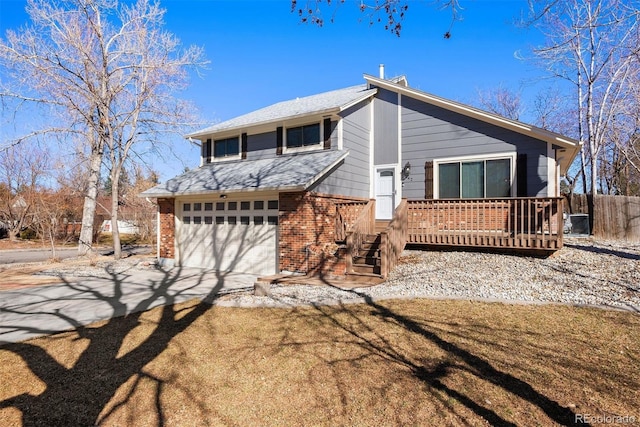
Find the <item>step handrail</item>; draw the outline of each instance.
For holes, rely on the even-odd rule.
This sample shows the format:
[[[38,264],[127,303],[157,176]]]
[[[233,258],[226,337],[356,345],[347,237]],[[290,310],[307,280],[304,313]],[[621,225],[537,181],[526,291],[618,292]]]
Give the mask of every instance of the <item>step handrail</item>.
[[[373,234],[375,229],[375,199],[371,199],[360,213],[355,221],[346,234],[346,270],[347,274],[353,273],[353,258],[357,256],[358,252],[365,242],[367,238],[367,236]]]
[[[408,240],[408,203],[406,198],[403,198],[398,206],[395,210],[394,215],[388,226],[380,233],[381,239],[380,249],[381,265],[381,276],[386,279],[395,266]]]

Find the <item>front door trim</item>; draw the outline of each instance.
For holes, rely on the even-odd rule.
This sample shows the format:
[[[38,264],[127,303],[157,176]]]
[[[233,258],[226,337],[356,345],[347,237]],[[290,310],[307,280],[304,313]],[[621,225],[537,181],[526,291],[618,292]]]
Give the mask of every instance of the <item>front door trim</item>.
[[[401,186],[399,182],[399,164],[388,164],[386,165],[376,165],[374,173],[375,180],[374,187],[374,196],[376,200],[376,219],[391,219],[396,208],[401,198]],[[390,214],[383,212],[382,207],[378,205],[379,191],[380,191],[379,186],[380,173],[386,170],[391,170],[393,173],[393,179],[392,183],[393,187],[392,192],[392,206]]]

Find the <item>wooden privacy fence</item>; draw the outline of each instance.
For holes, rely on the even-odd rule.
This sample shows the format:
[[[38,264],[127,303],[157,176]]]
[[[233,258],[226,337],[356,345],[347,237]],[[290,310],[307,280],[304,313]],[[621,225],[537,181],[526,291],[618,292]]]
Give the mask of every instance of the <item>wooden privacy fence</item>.
[[[596,195],[594,201],[593,235],[598,238],[623,240],[640,242],[640,197],[622,196]]]
[[[569,199],[568,204],[570,213],[580,213],[589,214],[592,234],[597,238],[607,240],[624,240],[632,242],[640,242],[640,197],[632,196],[598,195],[594,197],[590,195],[578,194],[573,194]]]
[[[558,197],[542,198],[530,198],[460,199],[415,200],[408,202],[408,243],[415,244],[479,247],[549,250],[556,250],[562,248],[562,203],[563,199]]]

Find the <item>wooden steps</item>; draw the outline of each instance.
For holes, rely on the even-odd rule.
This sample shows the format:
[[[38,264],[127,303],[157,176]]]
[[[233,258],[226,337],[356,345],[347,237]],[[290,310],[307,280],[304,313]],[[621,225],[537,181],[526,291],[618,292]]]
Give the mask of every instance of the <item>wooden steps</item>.
[[[358,275],[364,275],[376,277],[381,277],[381,254],[380,245],[381,239],[380,234],[375,234],[373,235],[367,235],[366,239],[359,250],[357,255],[353,257],[352,272],[349,274]]]

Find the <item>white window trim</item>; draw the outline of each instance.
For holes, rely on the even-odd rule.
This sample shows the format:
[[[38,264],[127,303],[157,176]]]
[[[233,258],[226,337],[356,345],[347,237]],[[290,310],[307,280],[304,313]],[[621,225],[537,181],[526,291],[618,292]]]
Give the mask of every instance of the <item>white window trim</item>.
[[[555,151],[553,148],[553,144],[549,143],[547,145],[547,197],[555,197],[559,195],[559,180],[557,177],[557,171],[555,161]]]
[[[323,119],[318,121],[313,121],[301,124],[297,124],[288,126],[283,126],[283,154],[303,152],[320,150],[324,148],[324,132]],[[302,146],[303,147],[287,147],[287,130],[293,128],[302,127],[316,124],[320,125],[319,127],[320,140],[318,144]]]
[[[217,138],[218,139],[212,139],[211,154],[210,163],[215,163],[228,161],[239,160],[242,158],[242,135],[230,135],[229,136]],[[237,138],[239,146],[239,154],[232,156],[219,157],[215,157],[215,144],[216,140],[218,141],[223,140],[230,139],[233,138]],[[203,157],[203,158],[206,163],[206,158]]]
[[[433,162],[434,167],[433,174],[433,189],[434,199],[439,199],[439,165],[443,163],[478,161],[495,160],[509,158],[511,161],[510,171],[511,179],[511,193],[510,197],[515,197],[517,189],[516,170],[516,166],[517,152],[509,152],[507,153],[499,153],[484,155],[473,155],[443,158],[434,159]]]
[[[375,198],[375,190],[376,192],[375,183],[376,177],[375,164],[374,149],[375,145],[374,143],[375,139],[374,130],[374,114],[373,101],[374,97],[371,97],[368,104],[369,112],[369,158],[370,172],[369,176],[370,184],[370,199]]]

